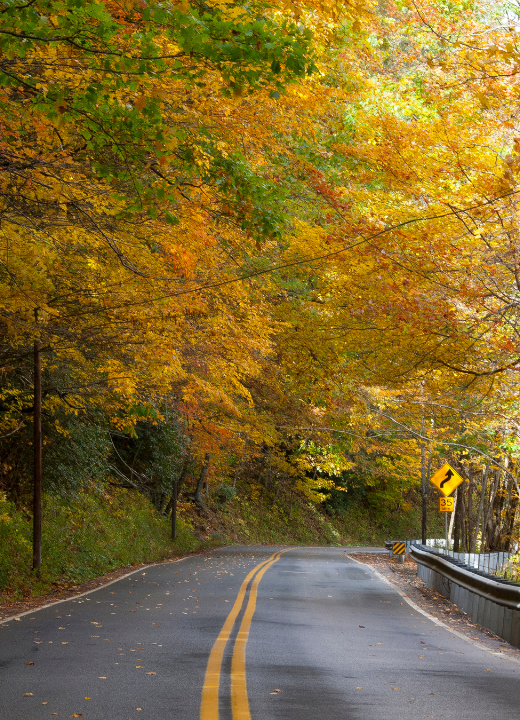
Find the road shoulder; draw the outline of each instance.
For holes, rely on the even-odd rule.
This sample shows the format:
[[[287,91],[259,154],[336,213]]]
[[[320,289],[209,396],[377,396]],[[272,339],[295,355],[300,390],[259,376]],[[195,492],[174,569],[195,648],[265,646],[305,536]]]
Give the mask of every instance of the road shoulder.
[[[387,552],[375,553],[351,552],[352,558],[373,568],[385,579],[397,588],[404,597],[412,602],[424,613],[471,642],[477,643],[487,650],[494,653],[508,656],[520,663],[520,648],[513,647],[503,639],[473,622],[469,616],[452,603],[437,592],[429,588],[417,575],[417,563],[407,555],[405,564],[401,564]]]

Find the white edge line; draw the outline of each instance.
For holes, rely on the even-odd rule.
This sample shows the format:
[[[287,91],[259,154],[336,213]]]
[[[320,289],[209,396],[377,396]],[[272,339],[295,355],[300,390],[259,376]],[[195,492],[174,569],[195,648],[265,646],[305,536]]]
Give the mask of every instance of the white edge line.
[[[396,585],[395,585],[381,573],[366,563],[363,563],[346,553],[347,557],[353,560],[357,563],[366,566],[376,575],[396,591],[413,609],[429,619],[435,624],[447,630],[457,637],[475,646],[480,649],[488,652],[497,657],[510,661],[520,663],[520,659],[492,650],[480,642],[467,637],[463,634],[452,628],[436,618],[421,608],[414,602]]]
[[[15,621],[23,616],[31,614],[64,602],[68,602],[85,596],[107,587],[145,569],[152,567],[161,565],[174,564],[188,559],[192,557],[192,554],[184,557],[173,560],[153,563],[141,566],[140,568],[125,574],[115,579],[97,587],[82,593],[48,603],[37,608],[20,613],[4,619],[0,621],[0,627],[1,627],[10,622]]]

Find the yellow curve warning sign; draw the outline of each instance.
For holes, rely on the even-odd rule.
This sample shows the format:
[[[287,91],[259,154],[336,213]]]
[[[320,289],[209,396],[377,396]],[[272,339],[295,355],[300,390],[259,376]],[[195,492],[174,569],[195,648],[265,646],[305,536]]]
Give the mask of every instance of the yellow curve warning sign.
[[[465,480],[446,462],[439,470],[437,470],[431,478],[431,482],[446,496],[448,496]]]

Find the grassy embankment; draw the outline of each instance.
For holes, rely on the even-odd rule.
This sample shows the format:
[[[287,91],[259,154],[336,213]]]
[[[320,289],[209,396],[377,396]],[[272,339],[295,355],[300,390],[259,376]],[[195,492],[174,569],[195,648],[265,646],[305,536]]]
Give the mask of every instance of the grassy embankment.
[[[286,505],[280,501],[274,504],[258,497],[234,496],[221,503],[213,503],[206,513],[199,513],[191,503],[180,503],[177,542],[171,542],[169,521],[158,513],[142,495],[122,490],[113,490],[109,492],[90,492],[68,501],[47,496],[44,501],[43,562],[41,578],[37,578],[30,570],[32,555],[32,521],[29,513],[18,510],[0,497],[0,604],[47,593],[53,590],[83,582],[121,567],[163,560],[222,544],[254,544],[381,545],[385,539],[418,537],[419,512],[417,508],[410,511],[375,515],[358,506],[353,507],[340,516],[332,518],[302,499]]]

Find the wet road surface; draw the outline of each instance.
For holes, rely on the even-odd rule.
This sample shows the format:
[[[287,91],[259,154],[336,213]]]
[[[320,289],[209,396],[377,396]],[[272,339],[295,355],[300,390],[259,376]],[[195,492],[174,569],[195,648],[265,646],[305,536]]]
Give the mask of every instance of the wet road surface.
[[[520,664],[511,658],[491,653],[450,633],[414,609],[387,583],[343,548],[300,548],[232,547],[141,570],[108,586],[4,623],[0,628],[0,719],[5,720],[33,720],[78,717],[94,720],[321,720],[410,720],[464,718],[475,720],[520,720]]]

